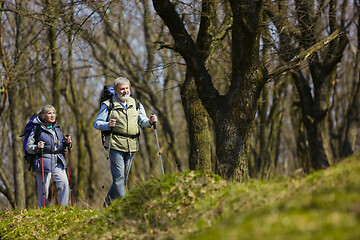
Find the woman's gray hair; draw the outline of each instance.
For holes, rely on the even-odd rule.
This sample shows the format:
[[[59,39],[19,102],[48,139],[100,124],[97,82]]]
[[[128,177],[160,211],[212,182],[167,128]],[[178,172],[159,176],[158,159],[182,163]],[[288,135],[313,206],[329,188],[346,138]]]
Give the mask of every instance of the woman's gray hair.
[[[47,104],[43,106],[42,106],[39,111],[37,115],[41,117],[42,115],[48,113],[48,112],[53,110],[53,112],[54,110],[56,115],[56,110],[52,105],[48,104]]]
[[[118,85],[128,85],[130,88],[131,84],[130,81],[125,77],[118,77],[118,78],[114,80],[113,84],[113,88],[116,89],[117,89]]]

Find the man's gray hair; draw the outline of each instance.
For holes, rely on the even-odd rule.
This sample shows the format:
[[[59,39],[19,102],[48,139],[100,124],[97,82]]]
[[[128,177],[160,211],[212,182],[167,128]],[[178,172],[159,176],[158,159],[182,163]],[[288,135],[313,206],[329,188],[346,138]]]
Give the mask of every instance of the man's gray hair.
[[[130,81],[125,77],[118,77],[118,78],[114,80],[113,84],[113,88],[116,89],[117,89],[118,85],[128,85],[130,88],[131,84]]]

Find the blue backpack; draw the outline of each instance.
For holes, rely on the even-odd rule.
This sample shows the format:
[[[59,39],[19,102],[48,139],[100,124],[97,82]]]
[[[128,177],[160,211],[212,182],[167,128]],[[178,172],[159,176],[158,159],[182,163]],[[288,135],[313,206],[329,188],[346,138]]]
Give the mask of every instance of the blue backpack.
[[[29,167],[29,171],[30,171],[36,156],[36,155],[28,153],[26,150],[26,145],[30,134],[33,128],[34,129],[35,127],[35,142],[37,142],[37,140],[40,134],[40,128],[39,124],[35,124],[33,121],[37,116],[37,114],[34,114],[28,122],[25,127],[25,132],[21,135],[18,137],[24,137],[23,144],[23,149],[25,161],[30,165]]]

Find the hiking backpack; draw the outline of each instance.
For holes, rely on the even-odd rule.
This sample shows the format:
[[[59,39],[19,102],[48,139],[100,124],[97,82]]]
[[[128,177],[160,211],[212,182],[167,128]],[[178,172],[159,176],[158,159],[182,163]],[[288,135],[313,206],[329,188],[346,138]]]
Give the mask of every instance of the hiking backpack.
[[[33,128],[34,129],[35,127],[35,142],[37,142],[37,140],[40,134],[40,128],[39,124],[37,124],[33,123],[33,120],[38,116],[35,113],[27,123],[25,127],[25,130],[23,134],[18,137],[24,137],[23,144],[23,149],[25,162],[29,164],[29,171],[30,171],[34,160],[35,160],[36,155],[35,154],[31,154],[26,151],[26,145],[30,134]]]
[[[112,97],[115,93],[115,91],[113,87],[104,85],[103,90],[101,93],[100,104],[100,108],[104,101],[109,100],[110,100],[110,103],[107,109],[108,110],[108,114],[106,120],[107,122],[109,117],[109,116],[114,104],[113,103]],[[110,135],[111,131],[109,130],[107,131],[101,131],[101,133],[102,145],[104,146],[105,141],[106,137]]]
[[[108,120],[110,113],[114,106],[113,100],[112,97],[115,93],[114,87],[105,85],[101,93],[100,102],[100,108],[104,101],[109,100],[110,100],[110,103],[107,109],[108,110],[108,114],[106,120],[107,122],[109,119]],[[106,137],[110,135],[111,131],[112,130],[109,130],[105,131],[101,131],[101,133],[102,145],[104,146],[105,141]],[[136,105],[136,107],[137,111],[140,107],[140,103],[139,100],[133,97],[131,93],[130,96],[135,99]]]

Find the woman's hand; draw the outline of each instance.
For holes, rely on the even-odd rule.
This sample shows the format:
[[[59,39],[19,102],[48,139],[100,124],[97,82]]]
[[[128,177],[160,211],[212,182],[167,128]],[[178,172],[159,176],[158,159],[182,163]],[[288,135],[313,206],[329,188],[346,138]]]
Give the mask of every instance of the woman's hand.
[[[72,142],[71,136],[67,135],[65,137],[65,144],[71,144]]]
[[[43,149],[45,144],[45,142],[41,141],[39,141],[37,146],[39,150],[40,149]]]

